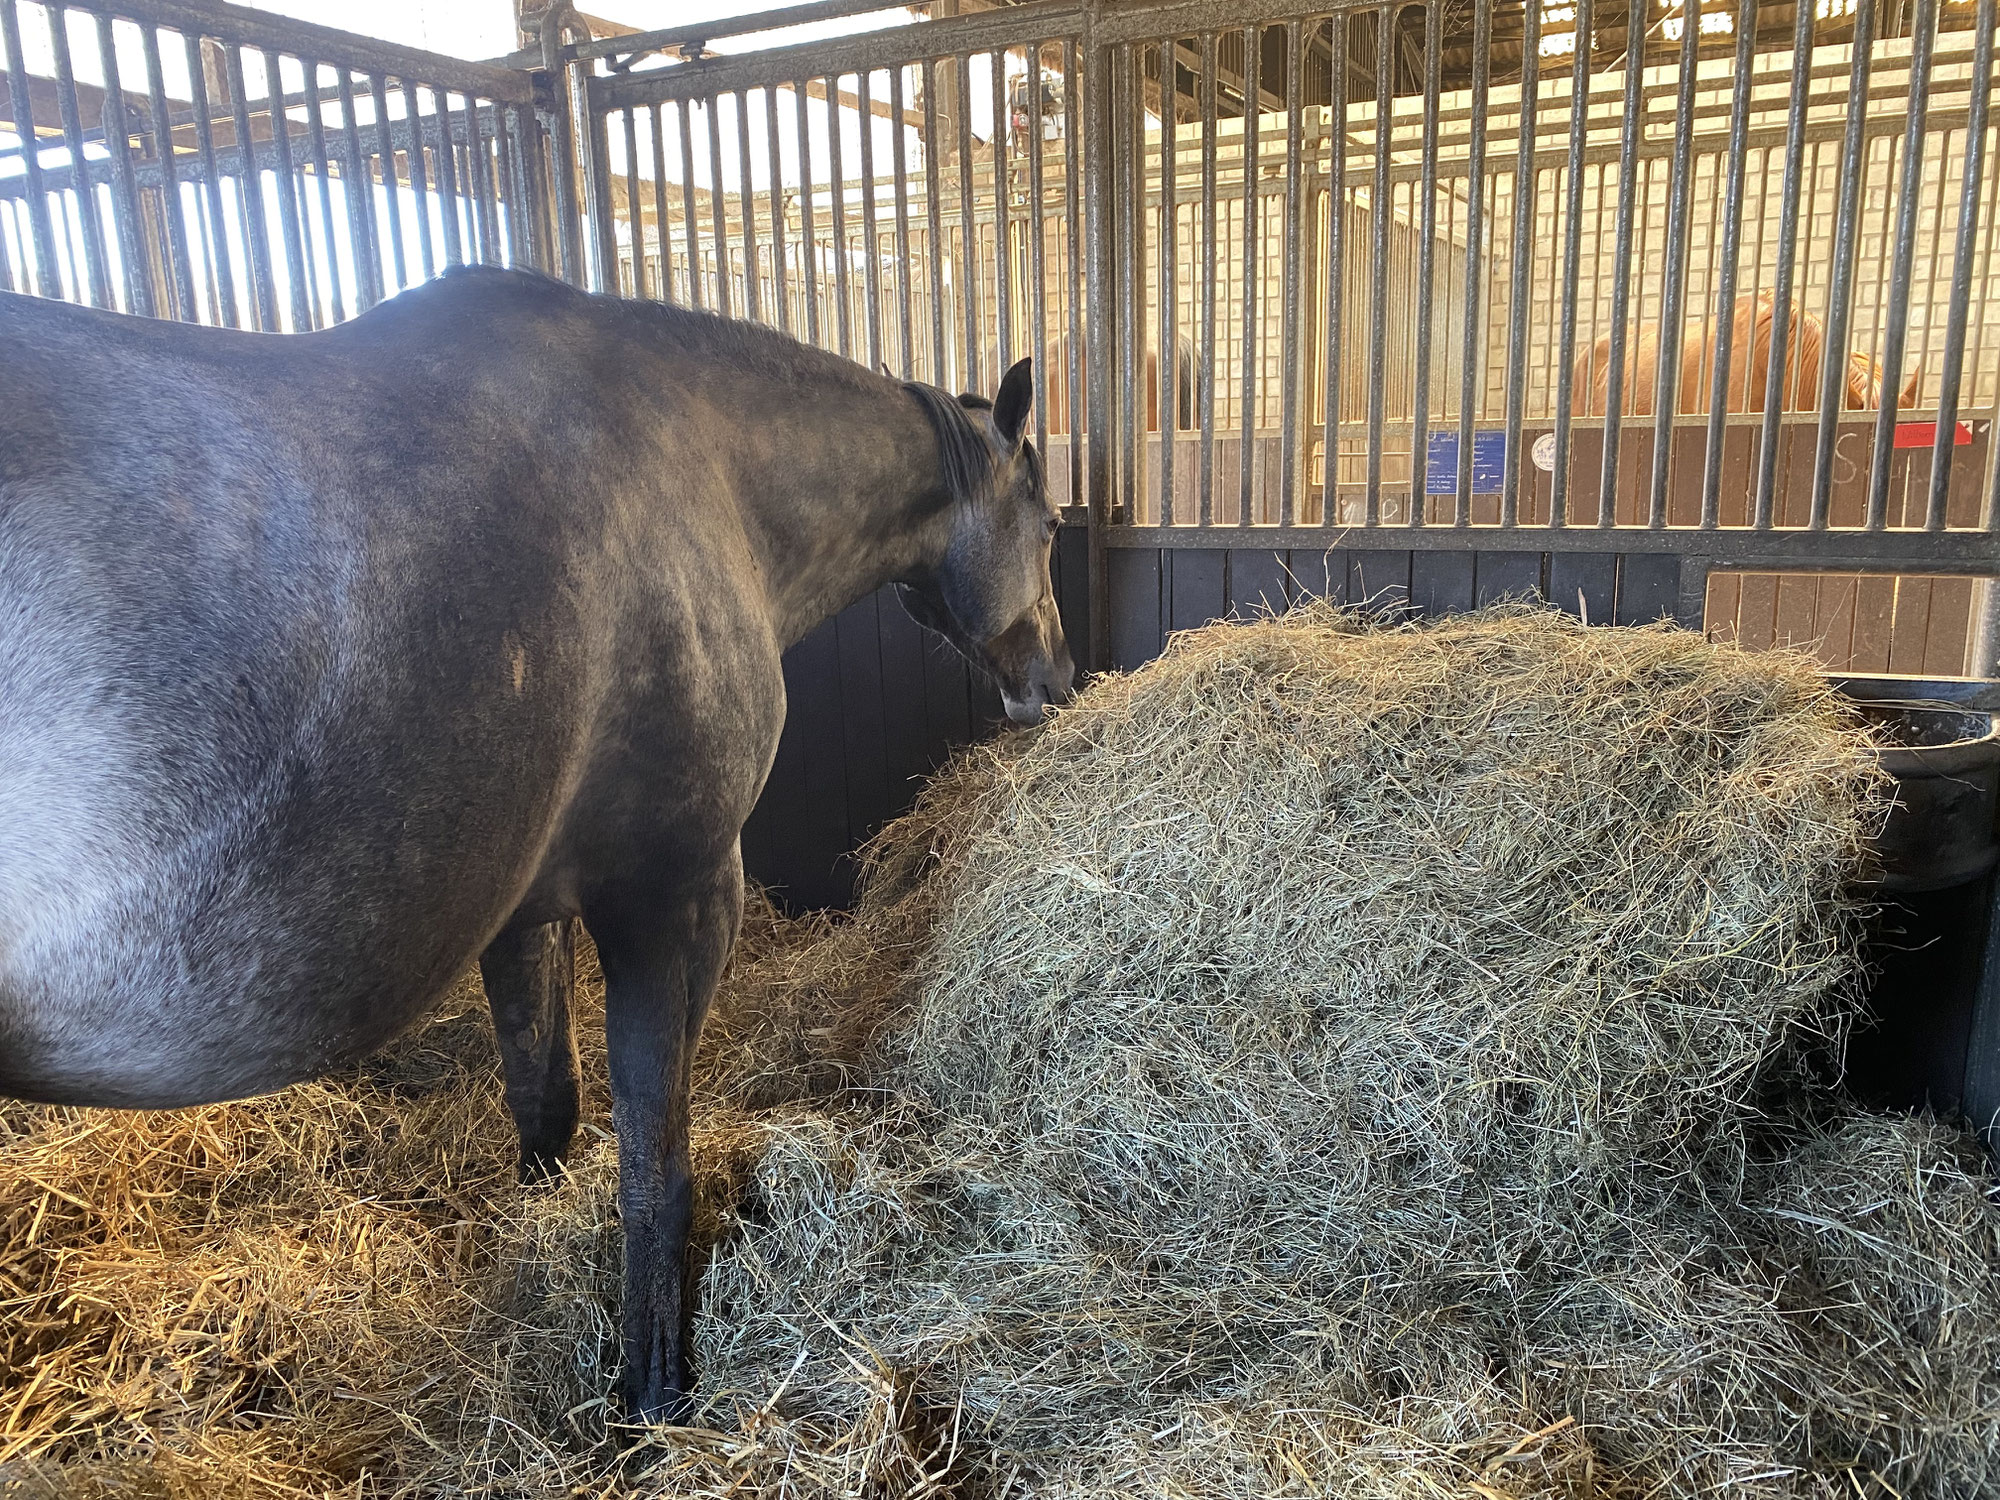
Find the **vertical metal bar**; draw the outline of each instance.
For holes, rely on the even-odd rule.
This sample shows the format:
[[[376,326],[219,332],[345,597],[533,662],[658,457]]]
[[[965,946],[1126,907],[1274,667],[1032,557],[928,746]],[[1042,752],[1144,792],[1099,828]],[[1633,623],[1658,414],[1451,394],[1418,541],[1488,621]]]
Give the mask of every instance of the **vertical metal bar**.
[[[284,107],[284,71],[275,52],[266,48],[264,55],[264,107],[270,116],[270,138],[278,153],[278,220],[284,243],[284,271],[292,299],[292,332],[303,332],[313,327],[312,288],[308,282],[304,228],[298,219],[298,174],[292,165],[292,120]]]
[[[1261,27],[1255,24],[1244,28],[1243,143],[1244,210],[1243,221],[1242,346],[1243,350],[1241,432],[1239,525],[1251,525],[1255,471],[1255,438],[1257,407],[1258,314],[1260,206],[1258,201],[1259,159]]]
[[[1366,525],[1371,528],[1381,525],[1382,429],[1386,416],[1386,359],[1390,194],[1389,159],[1393,106],[1391,64],[1394,47],[1394,8],[1386,5],[1379,12],[1376,57],[1375,157],[1372,212],[1369,416],[1367,464]],[[1524,137],[1532,141],[1532,107],[1526,73],[1535,54],[1534,27],[1539,5],[1531,3],[1526,8],[1529,30],[1524,63]],[[1517,287],[1525,273],[1523,266],[1516,270]]]
[[[1202,75],[1196,87],[1202,113],[1202,358],[1195,392],[1202,426],[1200,509],[1201,526],[1212,526],[1216,517],[1216,33],[1202,31]]]
[[[1007,147],[1009,113],[1005,98],[1005,49],[989,54],[993,111],[993,139],[992,144],[995,235],[995,291],[997,358],[996,374],[1004,372],[1013,360],[1010,189]]]
[[[614,221],[615,207],[609,145],[609,108],[599,103],[599,81],[593,74],[581,77],[579,117],[586,138],[582,163],[584,191],[587,197],[596,290],[615,296],[618,292],[618,254]],[[456,175],[458,169],[448,102],[440,95],[440,112],[444,128],[442,162]],[[463,195],[454,189],[449,200],[452,206],[450,221],[455,225]]]
[[[1289,526],[1297,520],[1297,506],[1300,399],[1300,323],[1303,299],[1301,262],[1303,245],[1309,226],[1304,212],[1302,155],[1304,23],[1296,19],[1286,22],[1286,126],[1284,254],[1281,289],[1280,384],[1281,388],[1279,524]]]
[[[1715,365],[1712,377],[1701,501],[1700,529],[1713,530],[1719,525],[1719,503],[1737,289],[1742,212],[1744,203],[1748,121],[1756,30],[1757,0],[1738,0],[1734,87],[1732,99],[1717,311],[1717,325],[1712,343]],[[1750,347],[1744,351],[1746,367],[1754,357],[1754,322],[1750,331]]]
[[[224,48],[226,78],[230,94],[239,165],[240,202],[245,215],[257,329],[276,332],[279,326],[269,233],[264,213],[262,175],[258,165],[248,115],[247,92],[241,49],[233,45]]]
[[[1342,12],[1329,20],[1331,91],[1329,140],[1327,249],[1328,275],[1325,303],[1325,406],[1322,442],[1323,451],[1322,524],[1332,524],[1339,520],[1339,485],[1344,358],[1346,224],[1347,216],[1346,156],[1348,142],[1350,17]]]
[[[483,263],[499,263],[497,222],[492,177],[492,155],[487,134],[483,126],[481,101],[475,94],[465,94],[465,109],[467,162],[471,189],[469,211],[478,228],[478,259]],[[639,214],[636,201],[629,205],[631,213]]]
[[[128,309],[148,317],[156,315],[152,267],[130,148],[131,123],[120,77],[111,18],[100,13],[96,19],[104,95],[104,139],[111,158],[114,192],[114,225],[117,231],[127,289]]]
[[[1432,347],[1433,342],[1432,297],[1435,275],[1436,207],[1441,79],[1441,0],[1425,0],[1424,107],[1421,180],[1422,205],[1420,223],[1414,405],[1411,447],[1412,482],[1409,523],[1414,527],[1426,524]],[[1580,15],[1588,17],[1591,0],[1580,0]],[[1572,254],[1571,277],[1574,285],[1575,262]],[[1558,474],[1563,470],[1562,459],[1558,460]],[[1587,21],[1578,23],[1587,30]]]
[[[907,146],[904,114],[903,67],[899,65],[889,69],[890,111],[892,122],[895,222],[896,269],[901,362],[899,367],[905,381],[915,378],[914,331],[910,258]]]
[[[12,122],[21,143],[28,215],[34,240],[35,286],[41,296],[58,298],[63,295],[53,227],[41,166],[39,140],[34,121],[30,89],[14,0],[0,0],[0,44],[4,44],[8,72]],[[80,155],[75,159],[79,176],[84,176]],[[60,11],[53,18],[60,29]]]
[[[544,186],[554,158],[563,148],[543,125],[539,112],[531,107],[516,107],[513,111],[514,138],[521,196],[517,210],[526,231],[525,238],[530,264],[551,275],[559,274],[565,251],[566,230],[553,222],[545,203]]]
[[[1147,356],[1144,273],[1146,236],[1144,49],[1128,43],[1120,48],[1120,75],[1124,91],[1121,118],[1127,132],[1117,144],[1122,194],[1123,254],[1120,264],[1121,305],[1119,312],[1123,351],[1118,412],[1124,465],[1122,489],[1128,524],[1139,524],[1148,509],[1146,414],[1140,394]],[[1155,380],[1158,368],[1157,353],[1154,360]]]
[[[460,217],[462,202],[457,176],[456,152],[448,92],[439,88],[432,88],[433,120],[438,135],[433,156],[436,172],[435,184],[440,203],[445,264],[462,265],[465,259]],[[585,102],[596,144],[602,148],[604,134],[602,114]],[[598,163],[591,176],[601,182],[607,165],[601,148],[596,152]]]
[[[1556,373],[1555,456],[1552,474],[1550,526],[1560,528],[1566,526],[1578,306],[1584,174],[1584,152],[1588,131],[1591,45],[1594,17],[1592,0],[1578,0],[1575,24],[1575,45],[1570,83],[1570,111],[1567,166],[1560,343]]]
[[[766,85],[767,145],[769,187],[768,194],[774,309],[778,328],[787,334],[791,332],[787,269],[788,248],[778,106],[779,88],[775,85]],[[665,215],[661,213],[661,232],[664,245]]]
[[[1083,205],[1085,219],[1087,312],[1085,326],[1090,342],[1088,416],[1090,424],[1088,480],[1090,571],[1090,665],[1094,671],[1109,666],[1109,611],[1105,606],[1106,558],[1105,531],[1109,523],[1114,478],[1110,412],[1112,404],[1110,352],[1116,347],[1111,283],[1116,249],[1109,217],[1119,181],[1110,152],[1118,122],[1113,93],[1114,56],[1110,48],[1093,46],[1083,73],[1087,129],[1080,131],[1085,151]]]
[[[1814,33],[1815,7],[1801,4],[1795,6],[1791,81],[1788,105],[1773,301],[1773,309],[1752,526],[1760,532],[1771,529],[1779,453],[1784,431],[1782,423],[1792,318],[1792,300]],[[1821,358],[1831,358],[1831,350],[1823,348]]]
[[[749,92],[746,88],[733,95],[738,125],[739,179],[738,206],[740,212],[746,275],[744,315],[752,321],[762,321],[762,294],[755,217],[754,172],[750,147]]]
[[[710,171],[710,212],[716,268],[716,311],[725,318],[732,315],[731,286],[733,275],[727,226],[727,199],[723,184],[720,111],[722,96],[718,93],[704,100]]]
[[[1081,246],[1084,184],[1078,153],[1082,135],[1083,108],[1081,80],[1082,46],[1074,39],[1065,39],[1063,52],[1064,102],[1064,171],[1066,270],[1065,300],[1067,312],[1066,380],[1072,503],[1084,503],[1088,499],[1084,486],[1083,418],[1083,301],[1087,274]],[[1091,587],[1096,588],[1101,581],[1101,547],[1092,557]],[[1101,603],[1092,609],[1093,618],[1102,611]]]
[[[531,263],[532,255],[527,244],[521,207],[526,195],[519,172],[518,156],[520,112],[516,105],[493,105],[493,141],[495,180],[495,213],[505,219],[504,254],[507,265],[514,266]]]
[[[176,316],[185,321],[198,321],[199,313],[175,158],[172,118],[168,112],[157,32],[152,26],[140,26],[145,61],[152,132],[160,164],[162,201],[167,230],[167,248],[177,306]],[[77,173],[81,188],[83,173]]]
[[[91,305],[106,309],[113,305],[96,185],[89,171],[67,27],[67,12],[52,6],[48,12],[57,85],[58,108],[77,192],[78,210]],[[11,6],[13,0],[0,0],[0,4]],[[199,72],[193,72],[199,86]]]
[[[688,264],[689,305],[697,310],[705,306],[704,278],[697,217],[690,102],[684,97],[676,101],[683,171],[683,233]],[[808,207],[808,228],[810,232],[810,211]]]
[[[420,263],[423,279],[430,280],[436,269],[431,218],[428,163],[426,156],[426,136],[422,122],[423,116],[416,85],[406,78],[398,81],[405,105],[405,121],[409,147],[406,154],[418,232]]]
[[[1996,5],[1980,4],[1976,12],[1972,75],[1969,87],[1965,157],[1953,262],[1945,349],[1926,516],[1926,529],[1933,532],[1945,530],[1953,453],[1964,364],[1974,254],[1982,188],[1994,45]]]
[[[1520,450],[1524,419],[1529,302],[1529,259],[1537,185],[1535,151],[1538,129],[1540,4],[1524,5],[1524,32],[1517,126],[1517,147],[1513,185],[1513,237],[1510,258],[1509,328],[1505,398],[1505,433],[1500,524],[1509,530],[1517,525],[1521,469]]]
[[[1158,292],[1160,339],[1158,392],[1156,418],[1162,449],[1159,523],[1164,526],[1175,525],[1174,500],[1175,459],[1179,425],[1178,387],[1177,222],[1174,188],[1177,171],[1175,128],[1178,100],[1177,42],[1171,36],[1160,43],[1161,201],[1158,225]]]
[[[830,75],[825,82],[828,118],[831,228],[833,237],[838,350],[843,356],[852,357],[852,318],[849,245],[846,220],[846,183],[843,158],[844,132],[843,110],[839,100],[838,78]]]
[[[382,164],[384,195],[393,270],[397,289],[407,286],[409,282],[401,220],[400,181],[396,166],[393,130],[390,122],[386,78],[380,73],[368,75],[375,110],[377,155]]]
[[[1649,527],[1660,530],[1666,523],[1681,353],[1684,335],[1684,305],[1688,258],[1688,222],[1693,174],[1694,99],[1698,56],[1700,0],[1682,0],[1683,32],[1677,97],[1662,312],[1658,340]]]
[[[667,188],[667,162],[665,144],[666,111],[663,103],[645,105],[654,173],[653,196],[655,223],[655,243],[659,251],[658,294],[661,301],[671,303],[675,301]]]
[[[1614,236],[1611,322],[1607,366],[1598,526],[1608,528],[1615,524],[1632,254],[1632,230],[1637,191],[1637,150],[1641,133],[1646,40],[1643,20],[1635,29],[1633,16],[1628,8],[1623,109],[1621,120],[1618,198]]]
[[[342,279],[340,268],[332,204],[321,97],[318,85],[319,64],[311,59],[301,59],[304,79],[303,93],[308,122],[308,136],[314,174],[317,183],[331,297],[332,320],[337,323],[345,320]]]
[[[864,291],[869,369],[878,370],[882,367],[879,250],[879,242],[875,208],[875,181],[873,155],[873,118],[869,71],[864,68],[856,73],[857,86],[862,224],[864,244]]]
[[[1030,169],[1029,191],[1033,209],[1029,243],[1031,316],[1034,329],[1029,349],[1040,375],[1035,405],[1037,451],[1046,459],[1048,451],[1047,390],[1050,377],[1044,356],[1047,345],[1046,274],[1046,217],[1044,147],[1042,120],[1041,43],[1035,42],[1026,49],[1026,76],[1030,113],[1027,140]],[[905,357],[908,361],[908,331],[905,327]],[[899,196],[898,209],[902,218],[902,204]],[[900,106],[895,110],[900,122]]]
[[[802,240],[808,339],[814,346],[821,343],[819,304],[818,252],[813,207],[814,185],[806,85],[795,85],[801,190]]]
[[[970,55],[962,54],[952,59],[956,74],[957,131],[956,139],[961,217],[961,279],[958,291],[964,315],[965,342],[961,352],[962,369],[961,390],[974,390],[980,382],[981,338],[979,307],[979,258],[975,188],[975,165],[970,110]]]
[[[1475,8],[1472,92],[1467,175],[1467,238],[1465,280],[1465,315],[1454,524],[1462,529],[1470,524],[1474,422],[1482,397],[1484,361],[1480,353],[1480,278],[1483,246],[1486,140],[1491,42],[1491,5],[1481,4]]]
[[[201,39],[190,32],[183,38],[189,76],[192,108],[204,194],[213,231],[208,250],[210,272],[216,291],[216,309],[221,324],[233,328],[239,326],[235,281],[221,189],[221,176],[216,160],[210,102],[208,98]]]
[[[10,246],[9,225],[12,214],[5,204],[0,204],[0,290],[12,291],[25,291],[25,267],[19,280],[14,267],[15,255]]]
[[[1917,0],[1895,240],[1888,290],[1889,305],[1869,479],[1866,525],[1871,532],[1884,528],[1909,313],[1911,275],[1924,164],[1924,136],[1932,59],[1938,24],[1938,0]]]
[[[360,139],[350,70],[344,65],[337,68],[337,97],[342,116],[342,136],[346,154],[343,161],[343,192],[354,251],[357,311],[364,310],[382,298],[382,264],[375,227],[372,179]]]
[[[1843,408],[1861,182],[1865,172],[1865,127],[1869,101],[1870,65],[1876,15],[1875,0],[1858,0],[1855,12],[1850,75],[1845,106],[1848,112],[1842,144],[1840,182],[1836,206],[1831,283],[1822,351],[1822,382],[1809,523],[1812,530],[1823,530],[1827,526],[1839,413]]]
[[[939,159],[939,120],[935,97],[938,71],[943,64],[934,61],[926,64],[926,78],[923,92],[924,150],[926,177],[926,206],[929,241],[929,265],[932,305],[930,318],[934,341],[932,383],[942,386],[947,383],[947,338],[948,322],[943,284],[943,272],[946,256],[942,217]]]
[[[635,115],[632,106],[625,106],[621,113],[626,161],[625,170],[632,271],[632,296],[641,300],[648,296],[648,289],[644,247],[644,218],[639,183],[639,154]],[[614,294],[620,294],[621,289],[614,284],[606,288]]]

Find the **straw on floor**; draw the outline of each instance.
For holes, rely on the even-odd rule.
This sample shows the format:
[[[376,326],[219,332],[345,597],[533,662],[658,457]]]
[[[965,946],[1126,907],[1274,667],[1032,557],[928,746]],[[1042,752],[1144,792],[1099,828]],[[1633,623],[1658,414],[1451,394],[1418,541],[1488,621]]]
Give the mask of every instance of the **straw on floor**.
[[[789,922],[758,904],[706,1041],[697,1126],[705,1268],[696,1334],[705,1406],[698,1430],[635,1431],[609,1406],[618,1248],[596,1036],[586,1019],[592,1123],[562,1184],[521,1194],[476,991],[360,1075],[245,1104],[150,1118],[5,1107],[0,1122],[0,1468],[23,1494],[1378,1496],[1383,1497],[1974,1496],[2000,1487],[2000,1203],[1970,1138],[1937,1120],[1864,1114],[1838,1093],[1838,1060],[1855,1003],[1863,848],[1885,793],[1860,729],[1800,657],[1742,654],[1669,629],[1601,630],[1524,609],[1388,629],[1318,609],[1180,636],[1162,661],[1100,684],[1050,725],[963,756],[879,842],[856,918]]]

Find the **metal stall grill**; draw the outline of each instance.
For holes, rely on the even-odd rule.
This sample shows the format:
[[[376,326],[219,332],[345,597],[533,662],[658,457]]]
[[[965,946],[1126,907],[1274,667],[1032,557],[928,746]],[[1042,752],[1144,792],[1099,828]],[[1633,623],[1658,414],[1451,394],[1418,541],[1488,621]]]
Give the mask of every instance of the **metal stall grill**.
[[[0,0],[0,286],[116,310],[238,328],[288,332],[336,324],[449,265],[471,262],[549,266],[554,260],[549,181],[532,77],[514,69],[465,62],[228,5],[139,0],[45,4]]]
[[[329,325],[457,260],[535,264],[608,289],[759,319],[850,357],[944,385],[990,391],[1007,358],[1040,355],[1038,431],[1059,499],[1088,510],[1091,654],[1100,664],[1147,655],[1167,630],[1252,603],[1323,591],[1441,610],[1525,590],[1607,620],[1669,614],[1745,640],[1812,644],[1843,668],[1993,668],[2000,372],[1994,275],[1993,0],[1400,0],[1387,4],[935,0],[927,19],[868,0],[824,0],[705,27],[572,42],[552,73],[457,61],[217,3],[0,0],[0,285],[140,313],[278,331]],[[868,15],[878,30],[802,43],[785,26]]]
[[[1820,646],[1836,664],[1956,671],[1993,653],[1976,640],[1974,580],[1996,565],[1992,428],[2000,382],[1992,277],[1991,4],[1646,4],[1246,6],[1198,3],[1105,12],[1091,30],[1092,58],[1105,75],[1106,180],[1117,185],[1097,326],[1114,349],[1116,424],[1105,451],[1107,546],[1150,554],[1111,562],[1112,592],[1144,580],[1164,630],[1194,615],[1172,601],[1183,575],[1200,598],[1297,596],[1296,559],[1327,547],[1363,559],[1335,588],[1421,607],[1462,607],[1504,592],[1537,592],[1597,617],[1642,617],[1640,602],[1752,638],[1760,598],[1765,632]],[[1855,616],[1871,581],[1924,606],[1928,646],[1878,664],[1858,655]],[[1237,591],[1187,551],[1276,549],[1291,579]],[[1158,386],[1141,389],[1136,372],[1157,360]]]
[[[576,48],[599,284],[758,319],[902,375],[990,390],[1003,354],[1043,357],[1042,426],[1061,499],[1094,504],[1096,660],[1142,656],[1164,631],[1247,602],[1328,589],[1438,609],[1531,590],[1600,619],[1670,614],[1744,639],[1817,645],[1835,666],[1936,671],[1991,663],[1996,636],[1978,640],[1979,579],[1996,570],[1994,423],[2000,388],[1992,257],[1992,0],[1818,0],[1798,7],[1747,0],[1495,0],[1491,3],[1020,5],[827,41],[709,54],[717,37],[878,8],[835,0],[720,26],[611,39]],[[1122,647],[1112,640],[1131,584],[1158,616]]]
[[[659,59],[769,20],[605,40],[576,51],[600,70],[583,75],[596,278],[606,288],[766,322],[807,341],[909,379],[989,393],[1012,360],[1037,354],[1044,380],[1036,432],[1060,501],[1081,498],[1081,451],[1071,443],[1069,414],[1084,402],[1082,139],[1077,92],[1084,13],[1080,7],[1037,5],[669,65]]]

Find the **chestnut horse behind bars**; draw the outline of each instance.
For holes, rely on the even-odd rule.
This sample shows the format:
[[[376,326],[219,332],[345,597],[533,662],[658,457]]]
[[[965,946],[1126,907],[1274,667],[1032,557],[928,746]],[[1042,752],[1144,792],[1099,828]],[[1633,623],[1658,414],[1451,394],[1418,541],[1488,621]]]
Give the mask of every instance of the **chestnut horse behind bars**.
[[[1733,308],[1725,410],[1732,413],[1758,413],[1764,409],[1776,309],[1768,292],[1739,296]],[[1795,307],[1790,311],[1783,377],[1782,410],[1815,411],[1820,404],[1824,335],[1819,319]],[[1677,402],[1679,415],[1704,414],[1710,409],[1719,329],[1711,326],[1706,333],[1691,322],[1683,333]],[[1627,342],[1620,406],[1622,416],[1652,416],[1656,400],[1661,334],[1657,323],[1648,322]],[[1609,333],[1576,358],[1572,404],[1576,415],[1606,416],[1611,359]],[[1879,365],[1865,354],[1848,353],[1842,403],[1847,410],[1876,410],[1882,398],[1883,375]],[[1899,408],[1915,406],[1922,372],[1914,369],[1899,396]]]
[[[561,1162],[577,1119],[577,1073],[564,978],[570,918],[580,915],[602,955],[626,1264],[623,1340],[627,1397],[647,1417],[683,1411],[690,1054],[741,915],[740,831],[764,783],[786,714],[780,654],[821,620],[891,580],[915,616],[997,677],[1012,716],[1034,720],[1073,676],[1050,589],[1051,512],[1025,428],[1032,400],[1027,362],[1008,370],[992,405],[890,380],[766,330],[663,306],[590,296],[534,274],[470,268],[397,297],[339,328],[283,337],[157,322],[0,293],[0,1093],[54,1103],[160,1108],[246,1097],[350,1065],[412,1024],[474,958],[481,964],[527,1176]]]

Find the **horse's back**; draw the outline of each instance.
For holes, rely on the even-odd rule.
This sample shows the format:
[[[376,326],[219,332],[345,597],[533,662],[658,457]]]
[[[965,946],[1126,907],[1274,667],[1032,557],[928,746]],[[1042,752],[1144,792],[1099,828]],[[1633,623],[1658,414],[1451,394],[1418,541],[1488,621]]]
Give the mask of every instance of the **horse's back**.
[[[563,582],[564,544],[548,506],[499,504],[500,467],[522,468],[519,455],[478,456],[491,377],[424,314],[294,340],[231,335],[0,297],[0,647],[0,1092],[97,1103],[168,1104],[256,1092],[323,1069],[382,1041],[453,975],[514,896],[554,809],[583,673]]]

